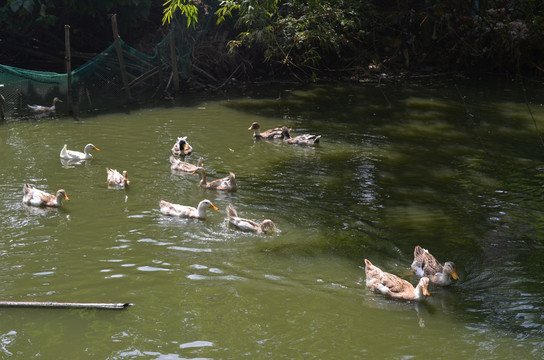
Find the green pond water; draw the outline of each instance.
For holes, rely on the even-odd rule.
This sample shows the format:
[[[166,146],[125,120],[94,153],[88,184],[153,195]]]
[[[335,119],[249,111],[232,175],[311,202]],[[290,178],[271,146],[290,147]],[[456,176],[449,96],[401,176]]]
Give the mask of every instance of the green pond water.
[[[543,87],[538,83],[524,90],[518,82],[451,81],[413,85],[361,84],[251,89],[221,96],[188,95],[163,106],[78,118],[8,119],[0,124],[0,301],[127,302],[134,305],[123,310],[0,308],[0,359],[406,359],[416,358],[479,359],[542,358],[544,347],[544,246],[543,143],[540,131],[544,131]],[[417,280],[410,272],[414,246],[420,244],[441,261],[454,260],[461,279],[448,288],[431,287],[431,296],[419,304],[395,301],[370,292],[365,286],[364,259],[415,284]],[[170,172],[170,150],[178,136],[187,136],[194,153],[185,159],[192,164],[203,157],[210,180],[236,173],[239,191],[228,193],[200,189],[198,175],[182,175]],[[278,141],[254,141],[247,128],[255,120],[265,129],[287,124],[294,134],[322,134],[321,143],[315,147],[292,146]],[[219,208],[202,221],[165,217],[158,208],[158,199],[194,206],[208,198]],[[63,187],[71,199],[58,209],[32,208],[21,203],[24,182],[51,193]],[[280,230],[274,235],[256,235],[238,231],[227,224],[225,208],[231,202],[240,216],[256,220],[272,219]],[[83,164],[62,164],[58,156],[63,145],[80,152],[88,142],[102,149]],[[125,190],[108,189],[105,167],[128,171],[131,186]]]

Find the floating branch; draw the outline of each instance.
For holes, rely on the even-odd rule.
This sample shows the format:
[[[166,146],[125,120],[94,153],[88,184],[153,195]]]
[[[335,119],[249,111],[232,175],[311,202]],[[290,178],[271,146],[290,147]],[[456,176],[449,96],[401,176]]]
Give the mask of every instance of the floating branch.
[[[124,309],[134,304],[128,303],[85,303],[63,302],[30,302],[8,301],[0,301],[0,307],[28,307],[51,308],[80,308],[103,309]]]

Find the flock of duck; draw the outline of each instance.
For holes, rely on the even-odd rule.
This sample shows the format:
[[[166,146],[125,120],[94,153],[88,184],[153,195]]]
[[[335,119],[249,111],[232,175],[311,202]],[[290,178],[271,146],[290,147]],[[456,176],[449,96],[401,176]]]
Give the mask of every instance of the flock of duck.
[[[186,137],[178,137],[171,151],[170,162],[172,171],[200,175],[199,186],[206,189],[224,191],[235,191],[238,187],[233,171],[226,177],[214,180],[208,181],[202,157],[196,165],[186,162],[181,157],[192,154],[192,148]],[[314,145],[319,143],[320,135],[304,134],[291,138],[290,129],[286,127],[271,129],[261,133],[259,124],[255,121],[248,130],[253,131],[253,137],[258,140],[263,139],[280,139],[289,144]],[[178,204],[159,199],[159,207],[161,214],[186,218],[205,219],[207,209],[219,210],[209,199],[202,200],[196,208],[191,206]],[[23,203],[34,206],[60,207],[63,200],[70,201],[65,189],[60,189],[54,195],[35,188],[26,183],[23,188]],[[234,207],[230,203],[226,210],[228,222],[238,229],[258,233],[271,233],[277,231],[273,220],[267,219],[259,223],[255,221],[239,217]],[[68,149],[66,143],[60,151],[60,161],[78,162],[92,159],[91,151],[101,151],[94,144],[87,144],[82,152]],[[129,186],[130,182],[126,170],[121,173],[114,169],[106,168],[108,186],[121,189]]]
[[[414,259],[411,265],[411,270],[421,278],[415,287],[409,282],[393,274],[385,272],[365,259],[366,286],[373,292],[380,293],[394,299],[419,301],[430,295],[428,288],[430,283],[440,286],[451,285],[452,279],[458,280],[454,262],[448,261],[443,265],[425,249],[417,245],[414,251]],[[201,188],[224,191],[235,191],[237,187],[235,174],[230,172],[229,176],[209,182],[206,175],[203,159],[199,159],[196,165],[185,162],[180,158],[192,153],[192,148],[186,137],[178,137],[171,151],[170,162],[172,171],[194,174],[199,174],[201,179],[199,184]],[[291,130],[285,126],[260,132],[260,125],[254,121],[248,129],[253,132],[254,140],[267,140],[280,139],[287,144],[314,145],[319,143],[321,135],[303,134],[291,138]],[[190,206],[178,204],[159,199],[159,209],[163,215],[201,219],[205,219],[207,209],[219,210],[209,199],[202,200],[196,208]],[[62,189],[58,190],[55,195],[47,193],[25,184],[23,188],[23,203],[34,206],[60,207],[63,200],[69,201],[66,191]],[[252,220],[239,217],[233,205],[229,204],[226,209],[228,222],[236,228],[245,231],[260,233],[271,233],[276,231],[276,227],[273,221],[269,219],[264,220],[260,223]],[[87,144],[82,152],[67,149],[67,144],[61,149],[60,156],[61,160],[77,161],[88,160],[92,158],[91,150],[100,151],[94,144]],[[118,188],[125,188],[130,184],[126,170],[121,173],[114,169],[106,168],[108,185]]]

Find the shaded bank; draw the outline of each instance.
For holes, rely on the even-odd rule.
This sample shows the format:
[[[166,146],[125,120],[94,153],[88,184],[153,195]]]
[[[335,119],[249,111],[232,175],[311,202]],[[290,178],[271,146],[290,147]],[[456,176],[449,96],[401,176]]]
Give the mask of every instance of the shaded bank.
[[[191,74],[182,80],[191,88],[221,88],[233,81],[258,81],[281,80],[285,81],[354,80],[411,74],[431,74],[449,72],[461,72],[470,75],[484,71],[511,75],[541,76],[543,67],[544,3],[534,1],[500,1],[470,2],[453,0],[415,1],[379,1],[330,0],[318,2],[250,2],[254,12],[243,6],[234,9],[219,25],[214,21],[219,17],[213,13],[225,4],[214,1],[198,1],[199,19],[196,29],[180,25],[174,30],[190,37],[191,33],[206,31],[191,55]],[[168,26],[161,26],[162,6],[160,2],[141,0],[130,6],[107,6],[98,0],[85,12],[67,7],[61,0],[56,0],[57,6],[40,10],[36,5],[27,13],[13,12],[14,4],[0,8],[6,26],[0,37],[4,51],[0,55],[0,63],[23,68],[64,72],[62,29],[65,23],[73,26],[73,49],[74,68],[88,61],[108,46],[112,37],[108,14],[118,13],[121,37],[139,51],[152,55],[154,47],[170,30]],[[215,17],[210,24],[202,20],[207,16]]]

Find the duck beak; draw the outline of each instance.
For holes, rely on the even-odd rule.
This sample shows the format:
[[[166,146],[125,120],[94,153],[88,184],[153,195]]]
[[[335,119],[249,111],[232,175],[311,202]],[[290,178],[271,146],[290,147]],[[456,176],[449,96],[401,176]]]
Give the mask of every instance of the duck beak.
[[[69,197],[68,197],[65,193],[64,198],[66,201],[70,201]]]
[[[100,151],[100,149],[95,146],[92,148],[97,151]]]
[[[210,208],[214,210],[218,210],[218,209],[215,205],[211,204],[210,203]]]
[[[428,291],[428,287],[426,286],[425,285],[422,289],[423,295],[426,296],[430,296],[430,292]]]
[[[452,278],[455,280],[459,279],[459,278],[458,274],[457,274],[455,269],[452,269],[451,274]]]
[[[184,150],[187,150],[188,148],[187,144],[184,144],[183,147]]]

